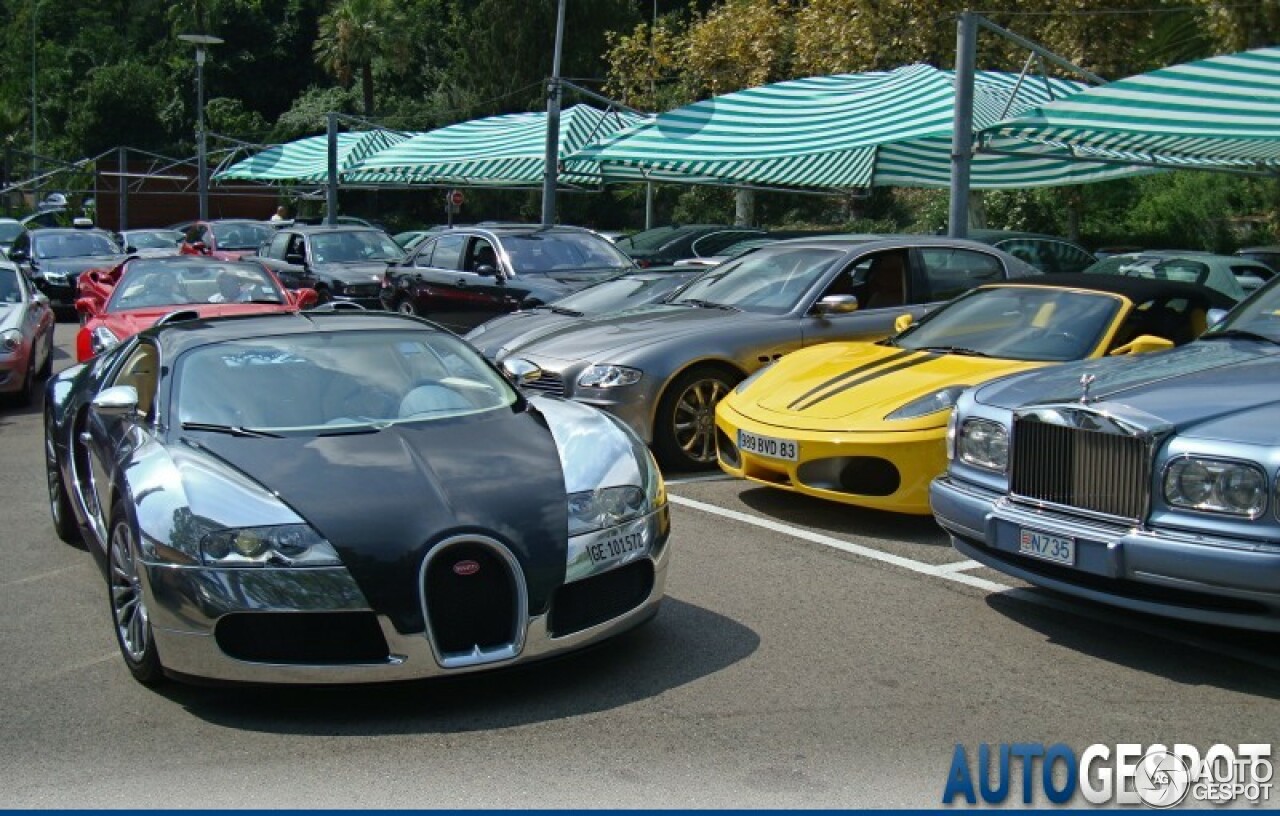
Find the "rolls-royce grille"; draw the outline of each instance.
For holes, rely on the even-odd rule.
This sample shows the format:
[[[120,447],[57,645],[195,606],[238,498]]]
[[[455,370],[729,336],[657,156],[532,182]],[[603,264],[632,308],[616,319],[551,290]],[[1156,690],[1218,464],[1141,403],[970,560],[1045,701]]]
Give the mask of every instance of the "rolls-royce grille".
[[[529,382],[522,383],[522,388],[529,391],[552,396],[563,397],[565,392],[563,381],[558,375],[543,371],[538,378]]]
[[[437,648],[442,655],[471,653],[475,647],[490,649],[507,645],[516,640],[517,588],[506,561],[488,546],[471,542],[459,542],[434,555],[426,572],[423,589],[428,620]]]
[[[1017,419],[1014,424],[1012,462],[1010,478],[1011,492],[1016,496],[1134,521],[1140,520],[1146,512],[1149,475],[1148,449],[1140,437],[1056,425],[1028,419]]]

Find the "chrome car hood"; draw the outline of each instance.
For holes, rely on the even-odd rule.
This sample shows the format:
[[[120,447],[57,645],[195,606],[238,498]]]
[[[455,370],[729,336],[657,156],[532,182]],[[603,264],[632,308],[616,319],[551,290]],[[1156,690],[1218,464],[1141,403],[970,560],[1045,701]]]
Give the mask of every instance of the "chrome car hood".
[[[981,388],[974,395],[980,403],[1010,409],[1049,403],[1080,403],[1084,392],[1082,377],[1090,376],[1088,409],[1104,413],[1110,403],[1121,404],[1168,423],[1182,434],[1272,444],[1280,443],[1280,410],[1276,407],[1275,384],[1280,378],[1280,347],[1252,341],[1224,340],[1198,341],[1171,351],[1069,364],[1004,379]]]
[[[518,348],[557,329],[578,321],[583,318],[558,314],[544,307],[530,310],[522,310],[494,318],[482,324],[463,336],[486,357],[493,359],[502,348]]]

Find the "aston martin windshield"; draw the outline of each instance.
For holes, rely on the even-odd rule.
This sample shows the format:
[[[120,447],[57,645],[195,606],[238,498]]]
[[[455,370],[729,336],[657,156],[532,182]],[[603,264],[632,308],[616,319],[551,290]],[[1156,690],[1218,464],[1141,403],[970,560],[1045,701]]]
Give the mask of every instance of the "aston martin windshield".
[[[178,360],[175,375],[175,415],[179,426],[189,430],[220,430],[225,433],[309,433],[320,435],[378,429],[400,423],[437,421],[507,408],[518,400],[514,390],[464,342],[450,335],[412,331],[337,332],[228,341],[192,349]]]
[[[893,344],[902,348],[1027,361],[1065,361],[1085,358],[1101,342],[1121,306],[1121,301],[1111,295],[1046,287],[1022,287],[1010,286],[975,290],[935,312],[919,324],[893,340]]]
[[[167,260],[136,260],[129,264],[106,306],[107,312],[172,305],[176,306],[211,303],[285,303],[286,297],[274,280],[258,264],[229,262],[219,264],[202,259],[190,262]]]
[[[684,289],[671,303],[707,307],[730,307],[744,311],[771,314],[784,314],[792,310],[834,263],[845,254],[841,250],[798,247],[774,250],[762,249],[734,263],[729,263],[708,272]]]

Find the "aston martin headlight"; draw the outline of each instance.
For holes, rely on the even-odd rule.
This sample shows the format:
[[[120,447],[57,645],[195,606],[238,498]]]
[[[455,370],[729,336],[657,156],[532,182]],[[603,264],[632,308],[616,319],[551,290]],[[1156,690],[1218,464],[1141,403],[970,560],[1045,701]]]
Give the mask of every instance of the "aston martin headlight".
[[[961,461],[974,466],[1002,473],[1008,468],[1008,431],[998,423],[981,419],[967,419],[960,425],[956,445],[957,454]]]
[[[624,366],[614,365],[593,365],[581,374],[576,385],[581,387],[598,388],[609,388],[633,385],[641,380],[642,374],[640,370]]]
[[[95,355],[112,348],[119,344],[120,340],[110,329],[104,326],[99,326],[92,331],[91,338],[91,350]]]
[[[312,528],[304,524],[224,529],[206,535],[201,542],[202,561],[207,565],[229,567],[295,566],[300,567],[341,565],[341,561],[333,547]]]
[[[897,409],[886,416],[885,420],[901,420],[912,419],[951,409],[955,404],[961,393],[970,386],[964,385],[957,385],[944,388],[919,398]]]
[[[568,495],[568,511],[569,533],[571,537],[617,526],[645,515],[651,510],[651,505],[644,489],[634,486],[620,486],[579,492]]]
[[[16,329],[8,329],[0,333],[0,351],[9,352],[15,351],[21,346],[22,340],[22,335],[20,331]]]
[[[1199,457],[1183,457],[1168,463],[1164,475],[1164,497],[1169,504],[1176,507],[1256,518],[1264,512],[1267,498],[1267,481],[1264,473],[1255,463]]]

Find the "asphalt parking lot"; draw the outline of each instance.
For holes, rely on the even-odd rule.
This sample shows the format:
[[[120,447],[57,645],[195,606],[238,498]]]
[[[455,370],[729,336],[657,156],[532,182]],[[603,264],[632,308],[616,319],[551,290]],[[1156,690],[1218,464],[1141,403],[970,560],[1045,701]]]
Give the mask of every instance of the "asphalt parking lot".
[[[40,409],[0,410],[0,615],[0,767],[0,801],[10,807],[937,807],[956,743],[1063,742],[1079,750],[1093,743],[1270,743],[1280,731],[1280,642],[1276,637],[1189,626],[1112,611],[1027,588],[955,554],[931,519],[858,511],[710,475],[672,479],[674,558],[664,608],[652,624],[595,650],[530,668],[446,681],[316,689],[170,686],[156,693],[134,683],[116,653],[102,579],[88,553],[59,543],[50,526],[42,467]],[[73,325],[59,324],[57,370],[69,364]]]

